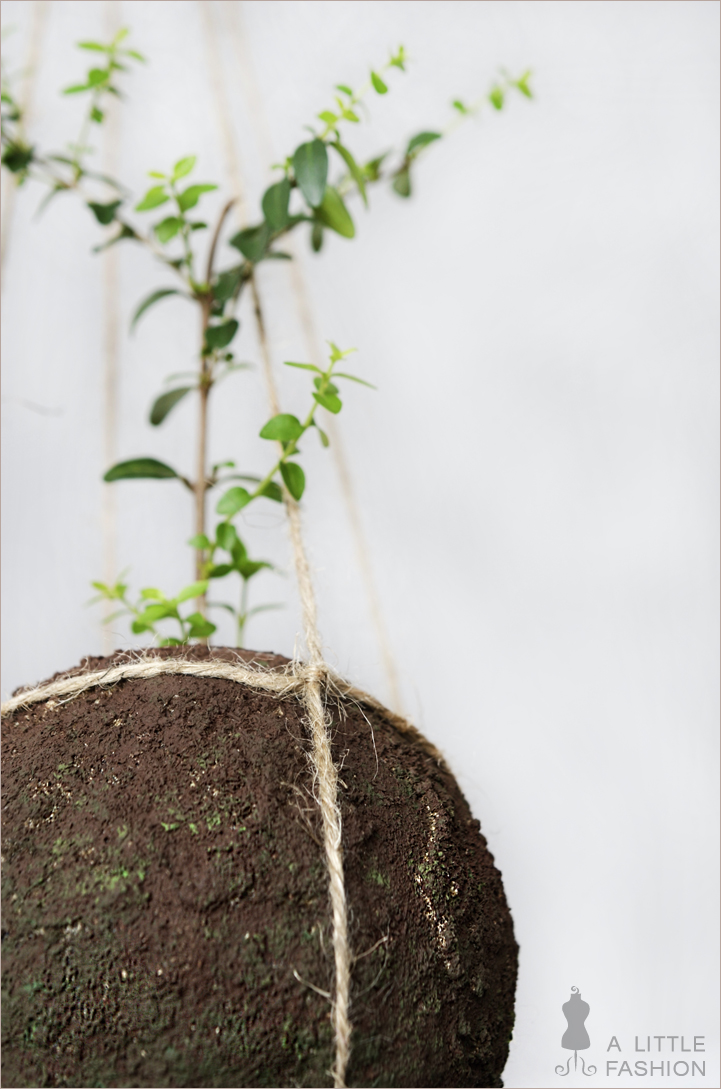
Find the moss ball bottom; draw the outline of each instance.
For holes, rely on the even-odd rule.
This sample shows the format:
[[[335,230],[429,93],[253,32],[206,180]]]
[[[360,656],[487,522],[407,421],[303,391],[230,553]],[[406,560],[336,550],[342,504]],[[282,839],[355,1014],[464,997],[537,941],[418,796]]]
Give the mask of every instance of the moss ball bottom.
[[[327,997],[333,978],[327,878],[302,705],[227,680],[165,675],[92,689],[65,703],[39,703],[6,717],[3,733],[3,1087],[332,1086],[333,1042]],[[351,993],[352,1051],[346,1080],[349,1086],[500,1086],[512,1031],[517,949],[499,872],[453,776],[415,738],[399,731],[379,712],[339,698],[330,702],[335,760],[341,765],[340,801],[353,968]],[[237,658],[236,652],[193,647],[190,657]],[[286,660],[244,651],[242,657],[272,669]],[[123,658],[85,660],[92,670]]]

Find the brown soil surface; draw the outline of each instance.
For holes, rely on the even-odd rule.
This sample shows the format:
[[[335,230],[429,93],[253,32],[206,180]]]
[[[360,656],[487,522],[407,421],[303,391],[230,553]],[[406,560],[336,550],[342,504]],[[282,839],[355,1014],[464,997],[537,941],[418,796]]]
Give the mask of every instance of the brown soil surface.
[[[331,1086],[332,1039],[327,998],[332,982],[327,881],[302,708],[295,697],[281,700],[230,681],[176,675],[120,682],[109,690],[95,688],[62,705],[36,704],[7,717],[3,731],[3,1087]],[[453,776],[379,713],[344,701],[331,704],[334,754],[342,764],[341,802],[351,943],[355,954],[350,1008],[354,1027],[348,1086],[500,1086],[512,1029],[517,950],[500,875]],[[285,659],[246,654],[272,667]],[[82,663],[93,670],[121,656]]]

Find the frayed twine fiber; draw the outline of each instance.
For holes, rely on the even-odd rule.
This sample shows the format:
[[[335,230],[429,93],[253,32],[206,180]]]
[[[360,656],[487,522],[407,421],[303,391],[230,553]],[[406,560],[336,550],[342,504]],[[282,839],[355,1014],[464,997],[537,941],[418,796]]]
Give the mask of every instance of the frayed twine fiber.
[[[332,756],[329,722],[325,707],[326,698],[342,697],[379,711],[396,729],[410,737],[440,764],[444,764],[442,755],[409,721],[387,709],[373,697],[345,681],[331,671],[320,655],[320,644],[317,640],[308,647],[313,658],[307,665],[294,660],[282,669],[253,667],[239,658],[235,663],[213,658],[203,661],[175,658],[161,658],[151,654],[140,654],[101,670],[73,672],[61,678],[21,692],[1,705],[2,714],[7,715],[37,702],[71,699],[94,687],[105,688],[124,680],[141,679],[170,674],[223,679],[264,691],[279,699],[293,697],[300,699],[307,712],[312,745],[311,757],[317,781],[316,797],[321,811],[332,915],[335,974],[332,1014],[335,1042],[334,1085],[342,1089],[350,1053],[351,1025],[349,1014],[352,955],[347,932],[347,911],[343,871],[341,817],[337,799],[337,771]],[[294,521],[300,522],[296,506],[296,518],[291,520],[292,537]]]

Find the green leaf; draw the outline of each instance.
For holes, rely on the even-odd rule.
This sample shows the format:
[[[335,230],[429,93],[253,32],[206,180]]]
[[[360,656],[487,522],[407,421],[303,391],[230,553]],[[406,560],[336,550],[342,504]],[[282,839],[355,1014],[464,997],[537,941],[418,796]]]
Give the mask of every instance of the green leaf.
[[[356,162],[350,151],[338,141],[334,141],[332,145],[345,162],[357,186],[364,204],[367,208],[368,203],[363,173]]]
[[[342,370],[334,371],[333,378],[350,378],[352,382],[359,382],[361,386],[367,386],[369,390],[376,390],[379,388],[370,382],[366,382],[365,378],[358,378],[357,375],[346,375]]]
[[[186,622],[190,622],[191,626],[189,632],[190,638],[207,638],[216,631],[216,626],[206,619],[199,613],[194,613],[186,618]]]
[[[338,414],[342,407],[342,403],[336,394],[330,392],[322,393],[314,392],[313,396],[317,403],[329,411],[334,414]]]
[[[500,110],[503,108],[504,100],[504,94],[502,88],[499,86],[495,86],[488,95],[489,100],[496,110]]]
[[[530,99],[534,96],[528,84],[528,81],[532,74],[530,70],[528,70],[514,83],[515,87],[525,96]]]
[[[311,233],[311,246],[314,252],[318,252],[322,249],[324,231],[323,226],[318,220],[313,225]]]
[[[201,596],[207,591],[208,584],[207,580],[202,580],[193,583],[184,588],[174,599],[175,603],[179,604],[187,600]]]
[[[380,177],[382,163],[387,157],[388,152],[378,157],[365,163],[362,168],[364,178],[369,181],[377,181]]]
[[[198,549],[208,549],[212,548],[212,544],[209,539],[205,534],[199,534],[189,539],[187,543],[193,548]]]
[[[237,332],[239,327],[239,322],[235,319],[231,319],[221,324],[208,327],[205,332],[205,342],[209,350],[216,350],[224,348],[231,343]]]
[[[404,63],[406,59],[404,46],[400,45],[395,55],[391,56],[390,65],[397,67],[401,70],[405,71]]]
[[[105,204],[101,204],[93,202],[88,202],[88,206],[94,214],[98,222],[102,225],[107,225],[111,223],[115,217],[117,211],[122,205],[122,200],[118,200],[113,202]]]
[[[337,115],[330,111],[324,110],[317,115],[319,119],[329,126],[335,126],[335,125],[339,119]]]
[[[77,47],[82,49],[96,51],[105,53],[109,51],[108,47],[96,42],[90,41],[86,41],[82,42],[78,42]]]
[[[212,579],[215,578],[221,578],[226,576],[235,569],[232,564],[225,563],[214,565],[208,570],[208,578]]]
[[[363,385],[369,388],[376,390],[377,388],[372,384],[356,376],[342,372],[334,372],[334,377],[348,379]]]
[[[234,569],[238,571],[244,580],[250,579],[262,569],[272,568],[271,564],[265,561],[259,561],[241,560],[235,564]]]
[[[316,427],[318,431],[323,447],[328,448],[330,444],[330,441],[326,433],[316,424]]]
[[[282,492],[278,484],[272,481],[269,481],[258,495],[268,498],[273,501],[278,502],[282,502],[283,500]]]
[[[292,442],[297,440],[303,433],[302,423],[292,414],[278,414],[266,423],[260,432],[260,437],[270,440],[276,440],[282,442]]]
[[[351,88],[346,85],[336,85],[336,89],[353,98],[353,92]]]
[[[237,486],[228,490],[216,505],[216,512],[227,517],[232,517],[247,505],[251,500],[251,495],[244,487]]]
[[[162,173],[155,171],[148,171],[147,173],[149,177],[160,179],[166,179],[166,175]]]
[[[135,211],[149,211],[167,202],[170,199],[166,193],[164,184],[150,188],[147,192],[144,197],[135,207]]]
[[[141,316],[154,304],[167,296],[180,294],[177,288],[162,288],[153,292],[140,303],[133,316],[130,325],[130,331],[132,332]]]
[[[323,393],[338,394],[339,391],[337,386],[332,382],[327,379],[325,375],[320,375],[322,376],[314,378],[313,383],[316,390]]]
[[[81,93],[90,89],[90,84],[77,84],[66,88],[61,92],[66,95]]]
[[[314,208],[318,207],[322,202],[326,187],[328,171],[328,158],[326,146],[322,141],[317,138],[299,146],[295,151],[293,157],[293,168],[296,180],[307,203]]]
[[[192,155],[179,159],[173,167],[172,180],[176,181],[190,173],[194,167],[197,160],[196,156]]]
[[[263,259],[270,237],[270,228],[265,222],[257,226],[244,229],[231,238],[229,244],[238,249],[249,261],[256,263]]]
[[[343,110],[343,118],[350,121],[355,123],[359,123],[360,119],[358,115],[353,111],[347,108]]]
[[[461,114],[464,115],[469,112],[467,108],[461,100],[456,99],[452,102],[452,106]]]
[[[140,619],[135,619],[131,625],[131,631],[135,634],[140,634],[152,630],[152,625]]]
[[[109,79],[110,73],[109,69],[94,68],[89,71],[88,76],[88,86],[92,88],[98,86]]]
[[[166,392],[157,398],[152,407],[149,418],[152,425],[157,426],[163,421],[172,410],[186,395],[193,387],[183,387]]]
[[[330,359],[333,364],[348,356],[357,352],[357,348],[351,348],[344,351],[340,350],[338,346],[333,341],[327,341],[327,342],[331,349],[331,354]]]
[[[139,62],[146,63],[146,59],[144,55],[137,51],[132,49],[127,50],[121,51],[126,55],[131,57]]]
[[[316,366],[311,364],[287,361],[283,364],[295,368],[303,369],[314,372],[318,375],[322,375],[324,373]]]
[[[34,156],[34,148],[28,147],[18,144],[9,144],[3,152],[2,157],[2,164],[13,173],[19,173],[25,170],[33,160]]]
[[[219,547],[226,551],[230,552],[239,540],[235,527],[228,522],[220,522],[216,529],[216,540]]]
[[[137,240],[138,236],[134,230],[128,225],[123,223],[119,232],[106,242],[93,248],[92,252],[97,253],[104,251],[124,239],[133,239]]]
[[[166,602],[148,606],[141,615],[140,620],[144,621],[148,624],[153,624],[162,619],[178,616],[177,609],[174,602]]]
[[[245,562],[247,559],[247,551],[242,541],[238,538],[237,538],[231,550],[233,561],[236,566],[241,563]],[[280,493],[280,488],[277,489]]]
[[[175,216],[169,216],[159,223],[153,228],[156,235],[161,244],[165,244],[176,236],[183,224],[183,220]]]
[[[373,87],[378,94],[386,94],[388,90],[388,87],[378,74],[371,70],[371,80]]]
[[[338,191],[333,186],[327,186],[323,200],[317,211],[318,216],[326,225],[343,237],[350,238],[355,237],[355,228],[351,217]]]
[[[440,133],[428,131],[429,132],[422,132],[413,137],[409,142],[406,151],[406,155],[408,156],[420,150],[441,137]]]
[[[157,588],[145,588],[141,590],[141,598],[144,600],[163,601],[167,600],[165,594]]]
[[[286,227],[288,220],[288,210],[291,188],[287,177],[266,189],[262,199],[262,210],[266,220],[272,231],[279,231]]]
[[[215,190],[219,187],[214,184],[195,184],[190,186],[179,195],[177,199],[178,207],[184,212],[189,210],[197,204],[202,194]]]
[[[213,296],[216,302],[223,304],[234,295],[243,277],[244,267],[241,265],[219,274],[213,288]]]
[[[295,500],[300,500],[305,488],[305,475],[301,467],[293,462],[283,462],[280,467],[280,471],[284,482],[288,490]]]
[[[103,122],[105,116],[102,110],[95,106],[91,106],[90,116],[92,121],[99,124]]]
[[[178,478],[178,473],[168,465],[153,458],[137,458],[118,463],[109,469],[104,475],[103,480],[109,482],[125,479],[151,478],[155,479]]]
[[[399,171],[393,176],[392,187],[396,193],[403,197],[408,198],[411,194],[410,171],[406,168]]]

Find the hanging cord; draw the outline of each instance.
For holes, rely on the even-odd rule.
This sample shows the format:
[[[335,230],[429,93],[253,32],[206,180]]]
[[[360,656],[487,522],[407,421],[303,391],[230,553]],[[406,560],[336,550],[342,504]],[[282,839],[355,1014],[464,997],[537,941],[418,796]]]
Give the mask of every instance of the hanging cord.
[[[340,433],[334,419],[329,419],[326,428],[331,439],[331,452],[335,465],[354,543],[358,563],[379,648],[392,708],[402,715],[402,702],[397,668],[370,559],[370,550],[362,522],[359,505]],[[234,70],[241,82],[243,94],[247,101],[256,141],[265,162],[277,162],[269,125],[243,23],[242,2],[222,5],[230,32],[228,36],[236,56],[237,64]],[[306,282],[293,241],[289,238],[283,242],[293,257],[289,265],[292,286],[308,358],[318,363],[323,354],[314,320]]]
[[[21,112],[20,133],[25,138],[28,122],[31,120],[39,61],[43,38],[47,23],[51,0],[34,0],[27,60],[23,75],[23,89],[19,96]],[[3,213],[0,246],[0,269],[4,270],[6,261],[14,214],[17,186],[17,180],[13,176],[5,180],[5,190],[2,200]]]
[[[114,464],[117,459],[119,346],[118,277],[119,252],[117,247],[110,247],[102,254],[103,286],[103,329],[104,351],[103,386],[103,459],[106,467]],[[117,530],[117,490],[111,485],[105,483],[102,494],[102,532],[104,577],[107,585],[113,585],[118,576],[116,544]],[[120,127],[119,103],[108,103],[103,135],[103,172],[110,177],[117,176],[119,161]],[[121,27],[119,0],[106,0],[104,10],[105,33],[110,40]],[[109,654],[114,648],[114,635],[107,622],[115,603],[107,600],[104,604],[105,619],[102,623],[102,640],[105,654]]]
[[[317,776],[318,802],[321,810],[333,921],[332,939],[335,965],[335,995],[332,1015],[336,1047],[334,1081],[336,1087],[345,1087],[345,1074],[350,1052],[351,1025],[349,1018],[350,972],[352,956],[347,933],[347,910],[343,870],[341,813],[337,802],[338,790],[337,770],[332,758],[330,735],[331,724],[326,714],[320,688],[327,673],[317,621],[317,605],[303,537],[299,505],[283,485],[283,496],[289,524],[294,566],[302,608],[305,639],[309,655],[303,698],[308,714],[313,746],[313,760]],[[266,328],[254,277],[252,283],[253,298],[269,400],[274,415],[279,413],[279,400],[274,379]]]
[[[289,523],[294,565],[303,612],[304,632],[310,661],[303,671],[302,698],[308,714],[318,803],[321,811],[324,847],[328,871],[333,927],[332,939],[335,967],[335,982],[332,1003],[332,1019],[335,1041],[334,1086],[343,1089],[350,1051],[351,1026],[349,1012],[351,952],[347,932],[347,913],[342,854],[342,826],[337,797],[338,791],[337,771],[332,757],[330,727],[321,692],[321,685],[327,672],[317,625],[317,609],[310,571],[304,545],[298,505],[283,486],[283,495]],[[221,68],[211,6],[201,1],[199,5],[204,26],[208,62],[231,175],[238,198],[237,212],[243,217],[244,196],[234,139],[229,121],[230,113],[220,73]],[[252,278],[252,293],[270,405],[274,415],[279,412],[279,402],[273,374],[267,335],[256,283]]]

